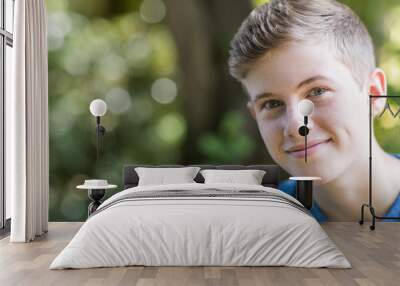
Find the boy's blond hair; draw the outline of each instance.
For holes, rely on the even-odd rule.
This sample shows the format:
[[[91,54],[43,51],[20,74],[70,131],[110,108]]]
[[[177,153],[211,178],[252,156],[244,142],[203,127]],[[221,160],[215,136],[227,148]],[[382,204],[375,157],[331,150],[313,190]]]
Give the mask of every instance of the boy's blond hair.
[[[229,66],[231,75],[239,80],[245,79],[249,66],[266,53],[288,42],[313,40],[327,42],[332,46],[336,57],[349,68],[355,80],[362,87],[369,74],[376,66],[373,43],[365,26],[357,15],[348,7],[333,0],[273,0],[254,9],[242,24],[231,43]]]

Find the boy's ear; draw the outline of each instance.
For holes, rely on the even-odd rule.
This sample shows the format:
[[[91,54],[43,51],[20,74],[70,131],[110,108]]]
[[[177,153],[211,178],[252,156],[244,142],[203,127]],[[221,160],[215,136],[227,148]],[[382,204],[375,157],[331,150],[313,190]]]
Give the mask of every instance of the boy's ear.
[[[381,69],[377,68],[372,72],[369,87],[369,91],[370,95],[375,95],[377,96],[382,95],[386,95],[387,91],[387,85],[385,72]]]
[[[381,69],[380,68],[376,68],[372,73],[370,78],[369,87],[369,94],[372,95],[376,96],[387,95],[387,84],[385,72]],[[386,99],[373,99],[372,102],[373,112],[375,115],[382,112],[384,108],[386,103]]]
[[[256,116],[255,107],[253,102],[249,100],[247,103],[247,107],[250,112],[250,113],[254,120],[256,120]]]

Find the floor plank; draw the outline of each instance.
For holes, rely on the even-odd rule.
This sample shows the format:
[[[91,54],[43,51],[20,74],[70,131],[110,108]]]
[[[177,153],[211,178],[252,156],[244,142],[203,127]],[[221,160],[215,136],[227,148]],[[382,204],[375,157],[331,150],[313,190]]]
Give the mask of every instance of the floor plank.
[[[352,264],[353,269],[315,269],[280,267],[145,267],[141,266],[77,270],[67,270],[49,271],[48,267],[57,254],[62,250],[82,225],[82,223],[49,223],[49,233],[31,243],[10,243],[8,238],[0,240],[0,285],[5,286],[30,285],[28,286],[43,285],[82,285],[86,286],[95,285],[176,286],[186,285],[201,286],[218,286],[222,285],[235,286],[295,285],[315,286],[324,285],[342,285],[381,286],[399,285],[400,261],[400,223],[379,223],[375,232],[370,231],[367,225],[361,226],[355,223],[345,222],[323,224],[324,229],[343,252]]]

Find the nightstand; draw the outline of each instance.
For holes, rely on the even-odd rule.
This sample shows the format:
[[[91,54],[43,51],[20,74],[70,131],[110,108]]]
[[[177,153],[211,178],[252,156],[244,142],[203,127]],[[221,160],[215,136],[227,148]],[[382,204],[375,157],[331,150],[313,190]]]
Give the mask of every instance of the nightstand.
[[[88,207],[88,216],[90,216],[101,204],[107,190],[113,189],[117,188],[117,185],[112,185],[108,184],[106,180],[87,180],[86,179],[85,184],[77,186],[76,188],[79,189],[83,189],[88,191],[88,196],[91,201],[91,202]],[[95,181],[92,184],[91,181]]]
[[[296,199],[300,201],[306,208],[310,210],[312,208],[313,198],[313,181],[317,180],[321,180],[321,178],[319,177],[291,177],[288,179],[296,181]]]

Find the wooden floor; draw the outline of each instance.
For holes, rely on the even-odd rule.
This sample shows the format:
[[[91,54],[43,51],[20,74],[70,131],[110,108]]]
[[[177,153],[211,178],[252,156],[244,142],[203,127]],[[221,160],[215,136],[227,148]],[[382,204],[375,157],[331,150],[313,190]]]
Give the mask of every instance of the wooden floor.
[[[400,285],[400,223],[379,223],[375,232],[370,231],[367,225],[360,226],[356,223],[327,223],[322,226],[350,261],[354,268],[348,270],[332,269],[312,269],[281,267],[132,267],[77,270],[48,270],[49,264],[68,242],[80,227],[82,223],[50,223],[49,233],[43,237],[31,243],[23,244],[10,244],[8,237],[0,241],[0,286],[35,285],[71,286],[80,285],[132,285],[143,286],[164,285],[168,286],[191,285],[223,285],[230,286],[241,285],[245,286],[278,285],[368,285]]]

